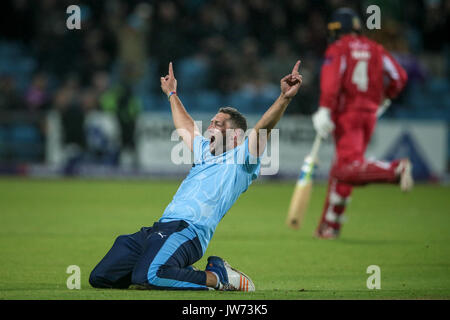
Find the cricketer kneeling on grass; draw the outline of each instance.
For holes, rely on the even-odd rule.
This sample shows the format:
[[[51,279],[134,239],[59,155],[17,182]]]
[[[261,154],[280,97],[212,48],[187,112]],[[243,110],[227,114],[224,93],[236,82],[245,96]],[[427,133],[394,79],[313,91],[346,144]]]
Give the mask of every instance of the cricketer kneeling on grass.
[[[243,273],[233,268],[222,258],[214,256],[209,257],[205,271],[196,270],[192,265],[203,256],[219,222],[238,198],[260,174],[260,158],[264,152],[271,129],[276,125],[293,97],[297,94],[302,82],[302,77],[298,72],[300,61],[296,62],[292,72],[280,80],[281,94],[269,109],[263,115],[246,139],[244,134],[247,129],[246,119],[236,109],[229,107],[221,108],[211,121],[207,131],[208,139],[201,135],[195,123],[185,109],[176,92],[177,84],[171,62],[168,75],[160,79],[162,91],[167,95],[170,102],[174,125],[183,140],[194,154],[194,163],[188,175],[181,184],[172,201],[166,208],[161,218],[150,227],[145,227],[133,234],[119,236],[109,251],[90,274],[89,282],[95,288],[127,288],[133,284],[142,288],[157,289],[205,290],[212,289],[220,290],[254,291],[255,287],[251,279]],[[260,135],[260,130],[266,130],[267,135]]]

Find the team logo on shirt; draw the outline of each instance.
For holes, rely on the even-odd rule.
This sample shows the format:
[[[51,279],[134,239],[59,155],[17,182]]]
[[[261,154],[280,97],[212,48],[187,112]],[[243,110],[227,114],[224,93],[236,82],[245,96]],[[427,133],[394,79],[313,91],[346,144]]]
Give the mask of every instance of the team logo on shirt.
[[[162,238],[166,237],[168,236],[161,233],[162,232],[157,232],[158,235]]]
[[[332,60],[333,60],[333,56],[326,56],[323,63],[325,65],[331,64]]]

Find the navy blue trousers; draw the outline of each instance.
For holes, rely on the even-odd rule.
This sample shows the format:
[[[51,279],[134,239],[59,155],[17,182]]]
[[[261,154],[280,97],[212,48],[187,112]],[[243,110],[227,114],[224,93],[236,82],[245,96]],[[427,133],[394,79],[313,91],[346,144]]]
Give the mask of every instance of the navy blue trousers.
[[[89,281],[92,286],[98,288],[128,288],[132,283],[153,289],[206,290],[206,273],[202,271],[194,271],[191,265],[202,257],[202,250],[200,242],[196,234],[185,221],[179,220],[165,223],[157,222],[151,227],[144,227],[136,233],[117,237],[111,249],[92,271],[90,275]]]

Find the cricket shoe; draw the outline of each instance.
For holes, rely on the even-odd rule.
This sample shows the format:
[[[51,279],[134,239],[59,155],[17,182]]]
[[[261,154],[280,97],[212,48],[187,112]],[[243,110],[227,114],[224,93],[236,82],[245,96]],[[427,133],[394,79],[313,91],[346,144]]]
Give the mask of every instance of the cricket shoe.
[[[322,222],[316,231],[314,235],[315,235],[315,237],[322,239],[326,239],[333,240],[338,238],[339,236],[339,230],[328,225],[327,223],[323,222]]]
[[[412,167],[413,167],[409,159],[404,159],[400,160],[399,164],[396,169],[396,171],[400,176],[400,187],[403,192],[405,192],[409,191],[413,188],[414,182],[412,175]]]
[[[219,280],[219,285],[217,290],[224,291],[255,291],[255,287],[253,281],[246,275],[242,272],[233,268],[228,262],[221,258],[216,256],[211,256],[208,258],[207,265],[204,271],[209,271],[214,273],[218,276]]]

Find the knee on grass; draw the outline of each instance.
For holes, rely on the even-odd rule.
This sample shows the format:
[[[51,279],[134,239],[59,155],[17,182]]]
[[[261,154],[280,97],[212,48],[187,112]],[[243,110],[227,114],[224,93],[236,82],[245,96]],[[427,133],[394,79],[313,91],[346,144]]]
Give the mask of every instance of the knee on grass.
[[[89,282],[92,287],[97,288],[111,288],[111,284],[110,286],[104,277],[103,277],[94,269],[91,273],[89,278]]]

